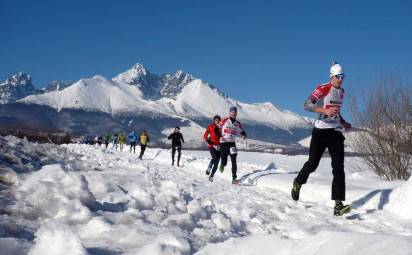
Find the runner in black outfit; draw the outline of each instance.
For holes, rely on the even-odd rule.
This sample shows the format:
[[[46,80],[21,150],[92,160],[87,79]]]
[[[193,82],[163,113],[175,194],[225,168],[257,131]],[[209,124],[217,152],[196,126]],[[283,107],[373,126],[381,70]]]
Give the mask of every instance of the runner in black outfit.
[[[180,160],[181,156],[182,142],[184,143],[183,135],[180,132],[180,128],[181,127],[177,126],[172,134],[171,133],[168,137],[169,141],[171,138],[172,142],[172,165],[174,165],[175,159],[174,161],[176,149],[178,152],[177,166],[179,167]]]

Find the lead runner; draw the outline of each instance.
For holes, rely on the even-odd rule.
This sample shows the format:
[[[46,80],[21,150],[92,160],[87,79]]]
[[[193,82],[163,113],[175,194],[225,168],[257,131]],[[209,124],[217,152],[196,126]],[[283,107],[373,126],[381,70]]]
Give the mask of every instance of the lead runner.
[[[342,128],[350,129],[351,125],[344,120],[341,114],[341,110],[344,96],[343,82],[345,77],[344,71],[341,65],[334,63],[330,70],[330,81],[317,87],[305,102],[304,107],[305,110],[318,113],[319,117],[315,122],[315,126],[312,132],[312,135],[309,152],[309,159],[304,165],[297,176],[294,180],[291,195],[295,201],[299,200],[301,186],[306,183],[310,174],[315,171],[326,148],[328,149],[332,162],[332,172],[333,176],[331,196],[332,200],[335,200],[334,215],[339,216],[350,211],[350,205],[345,205],[341,202],[345,200],[345,183],[344,160],[344,137],[342,133]]]

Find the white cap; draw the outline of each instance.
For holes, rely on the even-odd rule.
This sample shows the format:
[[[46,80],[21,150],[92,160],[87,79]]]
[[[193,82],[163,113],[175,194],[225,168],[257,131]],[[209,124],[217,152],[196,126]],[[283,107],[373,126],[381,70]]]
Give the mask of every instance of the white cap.
[[[341,65],[336,62],[334,62],[330,69],[330,78],[331,78],[336,75],[343,74],[344,74],[344,71]]]

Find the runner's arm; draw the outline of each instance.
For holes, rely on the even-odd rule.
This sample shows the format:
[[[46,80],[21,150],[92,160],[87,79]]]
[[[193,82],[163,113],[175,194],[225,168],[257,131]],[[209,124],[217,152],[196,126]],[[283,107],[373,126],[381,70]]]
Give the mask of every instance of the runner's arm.
[[[351,129],[352,127],[352,125],[345,120],[340,113],[340,121],[342,125],[345,129]]]
[[[325,108],[321,107],[320,108],[317,104],[319,99],[317,98],[312,94],[307,99],[304,104],[304,110],[311,112],[321,113],[325,113],[326,115]]]
[[[204,140],[208,143],[209,139],[209,135],[210,131],[209,128],[207,128],[204,133],[204,137],[203,135]]]
[[[326,115],[334,115],[339,111],[335,108],[328,108],[319,107],[317,103],[321,99],[327,95],[329,91],[330,87],[324,86],[317,86],[315,90],[312,93],[307,99],[304,104],[304,109],[307,111],[325,114]]]
[[[339,108],[336,107],[326,108],[321,107],[317,106],[318,99],[313,94],[308,97],[304,104],[304,109],[307,111],[319,113],[332,116],[337,114],[339,112]]]
[[[241,130],[240,134],[245,140],[246,136],[246,133],[244,129],[243,130],[243,126],[239,121],[239,126]]]
[[[316,98],[311,95],[311,96],[308,97],[304,104],[304,110],[312,112],[316,112],[317,105],[317,101],[318,101]]]

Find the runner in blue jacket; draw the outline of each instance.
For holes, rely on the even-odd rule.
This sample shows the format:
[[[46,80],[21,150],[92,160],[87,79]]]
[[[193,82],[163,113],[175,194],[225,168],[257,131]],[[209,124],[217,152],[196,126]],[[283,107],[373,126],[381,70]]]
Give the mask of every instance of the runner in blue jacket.
[[[136,131],[132,131],[128,136],[128,137],[130,144],[130,154],[132,151],[132,147],[135,154],[136,152],[136,145],[138,137],[136,133],[134,132]]]

